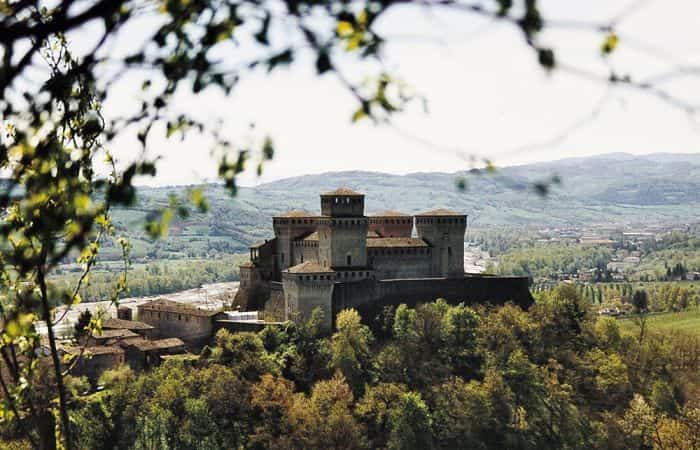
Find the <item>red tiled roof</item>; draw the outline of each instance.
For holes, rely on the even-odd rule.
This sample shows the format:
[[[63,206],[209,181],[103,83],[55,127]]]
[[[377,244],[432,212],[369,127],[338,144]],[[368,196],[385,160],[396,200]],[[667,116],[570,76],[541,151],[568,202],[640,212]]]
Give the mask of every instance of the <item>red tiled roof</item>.
[[[321,196],[364,196],[364,194],[359,193],[349,188],[343,187],[342,187],[329,192],[322,193]]]
[[[315,262],[307,261],[291,267],[286,270],[290,273],[329,273],[334,271],[330,268],[324,267]]]
[[[275,215],[274,217],[313,217],[317,216],[313,213],[303,210],[291,210],[279,215]]]
[[[371,217],[410,217],[409,215],[404,213],[392,210],[386,210],[388,211],[384,211],[372,214]]]
[[[319,236],[318,232],[314,231],[303,239],[303,240],[308,241],[319,241]]]
[[[101,339],[124,338],[137,337],[139,335],[128,329],[103,329],[101,334],[93,333],[91,337],[94,339]]]
[[[416,216],[465,216],[465,214],[457,213],[457,212],[442,208],[438,209],[432,210],[431,211],[427,211],[422,213],[416,214]]]
[[[373,238],[367,239],[367,248],[403,247],[430,247],[423,239],[418,238],[396,237],[388,237],[386,238]]]
[[[115,329],[138,330],[143,330],[154,329],[154,327],[148,324],[142,322],[136,321],[126,320],[114,318],[107,318],[102,320],[102,329],[105,330]]]
[[[127,343],[126,345],[135,347],[139,350],[143,351],[147,351],[151,350],[160,349],[174,348],[184,346],[184,342],[178,338],[165,338],[167,339],[152,340],[148,340],[144,339]]]

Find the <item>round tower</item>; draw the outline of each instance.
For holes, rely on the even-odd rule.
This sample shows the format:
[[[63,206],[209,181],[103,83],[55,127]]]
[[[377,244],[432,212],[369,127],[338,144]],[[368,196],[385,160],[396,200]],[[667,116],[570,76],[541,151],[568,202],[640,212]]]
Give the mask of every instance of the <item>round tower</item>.
[[[466,230],[466,216],[446,209],[439,209],[415,215],[415,224],[418,237],[423,239],[433,248],[432,255],[431,271],[433,276],[448,277],[460,277],[464,275],[464,237]]]

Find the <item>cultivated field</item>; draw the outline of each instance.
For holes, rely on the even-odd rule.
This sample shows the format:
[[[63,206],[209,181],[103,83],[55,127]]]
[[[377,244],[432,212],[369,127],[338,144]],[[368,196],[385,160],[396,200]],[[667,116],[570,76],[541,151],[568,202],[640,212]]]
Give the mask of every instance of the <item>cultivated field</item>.
[[[694,334],[700,336],[700,308],[686,311],[670,313],[663,313],[649,316],[647,324],[651,330],[664,331],[678,330]],[[619,319],[624,330],[635,330],[637,326],[633,318]]]

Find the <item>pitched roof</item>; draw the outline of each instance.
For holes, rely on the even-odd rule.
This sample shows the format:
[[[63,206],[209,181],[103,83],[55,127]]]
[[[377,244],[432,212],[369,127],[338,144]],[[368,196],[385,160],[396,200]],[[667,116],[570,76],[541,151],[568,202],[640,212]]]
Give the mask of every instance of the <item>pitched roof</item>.
[[[63,345],[58,348],[66,353],[70,355],[79,355],[82,353],[86,355],[112,354],[116,354],[123,353],[123,350],[118,346],[106,345],[108,346],[93,346],[85,347],[69,345]]]
[[[430,247],[423,239],[419,238],[397,237],[388,237],[386,238],[375,238],[367,239],[367,248],[403,247]]]
[[[142,322],[136,321],[126,320],[114,318],[107,318],[102,320],[102,329],[105,330],[115,329],[138,330],[145,330],[154,329],[154,327],[148,324]]]
[[[188,304],[183,303],[163,298],[159,298],[143,304],[142,304],[137,307],[139,309],[144,309],[167,312],[172,312],[195,316],[207,317],[214,316],[220,312],[217,310],[211,310],[201,309]]]
[[[103,329],[101,334],[94,333],[90,336],[94,339],[103,339],[124,338],[137,337],[139,335],[128,329]]]
[[[332,191],[326,192],[321,194],[321,196],[364,196],[364,194],[359,193],[349,188],[345,187],[341,187]]]
[[[465,216],[465,214],[462,214],[457,212],[442,208],[441,208],[429,211],[428,211],[421,213],[415,215],[417,216]]]
[[[308,241],[319,241],[319,236],[318,232],[314,231],[304,238],[303,239],[303,240]]]
[[[367,238],[377,238],[381,237],[377,232],[373,230],[369,230],[367,233]]]
[[[391,210],[388,210],[384,211],[372,214],[371,217],[410,217],[410,215],[397,211]]]
[[[302,210],[291,210],[286,212],[279,215],[275,215],[274,217],[313,217],[317,216],[315,214],[308,211]]]
[[[85,354],[93,355],[106,354],[116,354],[123,353],[123,351],[120,347],[116,346],[95,346],[91,347],[85,347]],[[78,352],[79,354],[79,349]]]
[[[146,351],[160,349],[164,349],[181,347],[185,345],[181,339],[177,338],[165,338],[167,339],[151,340],[142,339],[137,341],[133,341],[126,344],[128,346],[132,346],[136,348],[141,351]]]
[[[329,273],[334,271],[330,268],[324,267],[315,262],[311,261],[307,261],[291,267],[286,270],[290,273]]]

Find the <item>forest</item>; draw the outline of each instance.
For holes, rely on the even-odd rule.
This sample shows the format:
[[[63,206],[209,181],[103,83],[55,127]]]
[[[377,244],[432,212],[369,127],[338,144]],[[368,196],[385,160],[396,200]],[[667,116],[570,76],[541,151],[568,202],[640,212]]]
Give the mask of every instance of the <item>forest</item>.
[[[135,264],[128,268],[127,276],[128,284],[125,290],[119,293],[119,297],[160,295],[198,287],[203,284],[235,281],[239,279],[238,265],[245,260],[247,255],[227,255],[217,259],[191,259],[168,261],[154,261],[149,263]],[[115,280],[120,273],[120,269],[116,264],[100,270],[93,270],[90,275],[88,281],[82,284],[79,293],[83,301],[89,302],[109,300],[115,288]],[[73,286],[80,277],[80,273],[64,271],[52,277],[52,286],[57,289]]]
[[[680,332],[656,333],[638,326],[622,328],[614,318],[598,318],[573,286],[563,285],[540,296],[528,312],[511,305],[499,307],[451,305],[439,300],[412,307],[389,307],[376,317],[362,318],[353,309],[339,312],[334,333],[327,335],[320,332],[318,313],[306,322],[290,322],[255,333],[232,334],[222,330],[196,360],[171,360],[148,374],[136,374],[126,367],[105,373],[100,381],[105,390],[81,396],[86,381],[69,378],[71,423],[80,449],[165,449],[276,448],[357,449],[368,448],[405,449],[554,449],[606,449],[655,448],[696,449],[700,444],[700,337]],[[28,449],[22,440],[10,441],[14,429],[4,424],[5,448]]]

